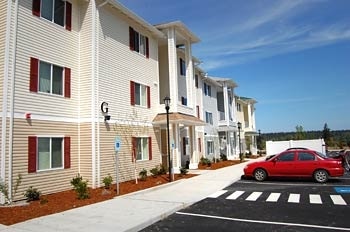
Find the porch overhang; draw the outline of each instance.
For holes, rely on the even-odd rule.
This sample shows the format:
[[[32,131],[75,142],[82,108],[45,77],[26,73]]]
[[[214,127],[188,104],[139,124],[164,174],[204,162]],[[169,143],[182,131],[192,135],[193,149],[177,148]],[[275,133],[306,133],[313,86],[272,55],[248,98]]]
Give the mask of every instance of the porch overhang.
[[[169,123],[182,124],[188,126],[204,126],[206,123],[198,118],[194,116],[180,113],[169,113]],[[162,114],[158,114],[154,119],[152,123],[154,125],[163,125],[167,123],[167,118],[166,113],[160,113]]]
[[[237,128],[233,126],[219,126],[218,129],[219,132],[226,132],[237,131]]]
[[[245,134],[245,136],[252,136],[257,135],[259,134],[255,131],[247,131],[243,134]]]

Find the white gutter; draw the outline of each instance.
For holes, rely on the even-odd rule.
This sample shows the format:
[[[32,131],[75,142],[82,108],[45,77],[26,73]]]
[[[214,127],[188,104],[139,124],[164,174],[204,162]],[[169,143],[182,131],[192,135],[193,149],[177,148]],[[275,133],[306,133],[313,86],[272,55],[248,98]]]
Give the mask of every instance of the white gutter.
[[[96,68],[95,62],[96,50],[95,52],[96,46],[96,13],[97,9],[96,8],[96,4],[95,0],[93,0],[92,2],[91,0],[92,6],[92,48],[92,54],[91,66],[92,64],[91,71],[91,90],[92,94],[91,101],[91,109],[92,127],[91,132],[92,154],[92,187],[95,188],[96,184],[95,176],[96,174],[96,148],[95,139],[96,133],[95,129],[96,117],[96,108],[95,104],[96,100],[95,95],[95,76],[96,72],[95,68]]]
[[[10,50],[11,24],[11,7],[12,5],[11,0],[7,0],[7,6],[6,29],[5,47],[4,58],[4,72],[3,87],[2,110],[2,122],[1,129],[2,127],[1,136],[1,150],[0,179],[5,182],[6,176],[6,142],[7,116],[7,112],[8,84],[9,65],[10,55],[9,57]],[[5,199],[3,194],[0,194],[0,203],[5,203]]]
[[[14,23],[14,28],[13,30],[14,32],[12,48],[13,48],[12,53],[12,65],[11,63],[12,69],[11,79],[10,110],[10,114],[9,139],[9,156],[8,167],[9,165],[8,172],[8,178],[9,196],[11,197],[11,201],[13,200],[12,197],[12,177],[13,173],[12,172],[13,150],[13,133],[14,127],[15,95],[15,82],[16,60],[16,56],[17,38],[18,16],[18,8],[19,0],[15,2]]]

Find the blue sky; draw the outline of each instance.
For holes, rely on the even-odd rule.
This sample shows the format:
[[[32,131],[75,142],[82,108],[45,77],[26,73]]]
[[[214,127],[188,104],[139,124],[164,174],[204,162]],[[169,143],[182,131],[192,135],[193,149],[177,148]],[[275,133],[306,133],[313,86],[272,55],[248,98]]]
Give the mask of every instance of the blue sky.
[[[237,95],[254,98],[258,101],[256,105],[256,127],[263,133],[296,131],[295,127],[300,124],[305,131],[314,130],[322,130],[326,122],[331,130],[350,129],[350,0],[205,0],[172,1],[168,0],[120,0],[122,4],[151,24],[157,24],[180,20],[194,33],[201,39],[200,43],[193,45],[193,54],[203,62],[201,66],[211,76],[232,78],[238,85],[235,91]]]

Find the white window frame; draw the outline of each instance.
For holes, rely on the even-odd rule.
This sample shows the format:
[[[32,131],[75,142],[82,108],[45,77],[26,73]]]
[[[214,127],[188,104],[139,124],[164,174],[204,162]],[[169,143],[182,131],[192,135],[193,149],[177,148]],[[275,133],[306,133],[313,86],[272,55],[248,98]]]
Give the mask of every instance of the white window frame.
[[[146,39],[147,37],[137,31],[134,30],[134,47],[135,45],[134,51],[144,56],[146,56],[147,48],[147,43]]]
[[[186,77],[186,63],[184,59],[180,58],[180,75]]]
[[[213,155],[214,153],[214,141],[210,140],[208,140],[207,143],[207,155]]]
[[[54,23],[60,26],[64,27],[66,22],[66,5],[64,0],[42,0],[40,2],[40,17],[44,19]],[[59,23],[55,21],[55,11],[56,13],[55,4],[56,1],[61,1],[63,4],[63,20],[62,25]],[[49,19],[43,16],[43,13],[48,13],[45,11],[46,9],[47,8],[43,7],[43,4],[47,5],[49,1],[51,1],[52,4],[51,19]]]
[[[208,123],[212,125],[213,125],[213,117],[211,112],[206,111],[205,114],[206,112],[206,123]]]
[[[36,156],[37,160],[37,171],[39,172],[51,170],[55,170],[64,169],[64,136],[38,136],[37,139],[37,152]],[[56,167],[52,167],[53,154],[52,139],[61,139],[61,149],[60,153],[61,157],[61,165]],[[45,151],[49,153],[49,157],[47,157],[49,165],[49,167],[47,168],[40,168],[41,165],[40,164],[41,161],[44,162],[42,159],[44,159],[44,157],[39,157],[42,155],[46,155],[44,154],[40,154],[39,147],[40,149],[40,140],[43,139],[49,139],[49,151]]]
[[[147,86],[139,83],[135,82],[135,97],[135,105],[141,106],[143,107],[147,107],[148,103],[147,102],[148,99]]]
[[[39,60],[39,69],[38,82],[39,86],[38,88],[38,92],[50,94],[54,95],[63,96],[64,94],[64,68],[60,66],[55,65],[44,61]],[[41,79],[44,79],[45,81],[46,76],[42,76],[42,72],[41,71],[43,67],[44,64],[50,66],[49,83],[50,87],[48,92],[42,91],[41,83]],[[61,87],[61,92],[60,94],[56,93],[53,93],[54,85],[55,84],[54,79],[54,68],[58,68],[61,69],[61,84],[60,89]]]
[[[149,137],[135,137],[136,143],[136,148],[135,146],[136,152],[136,161],[148,161],[150,156],[149,151],[149,145],[150,147],[149,141]],[[141,149],[141,153],[139,150],[139,143],[143,149]],[[144,147],[145,146],[147,147]]]
[[[205,83],[204,84],[204,92],[205,96],[210,96],[211,98],[211,86],[209,84]]]
[[[242,112],[241,105],[240,103],[237,103],[237,110],[238,112]]]

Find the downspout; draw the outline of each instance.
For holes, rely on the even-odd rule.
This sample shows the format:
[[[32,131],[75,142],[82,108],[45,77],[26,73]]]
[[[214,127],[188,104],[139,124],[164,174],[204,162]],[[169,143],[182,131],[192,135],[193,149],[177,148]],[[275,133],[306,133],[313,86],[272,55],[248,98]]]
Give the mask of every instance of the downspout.
[[[92,5],[92,55],[91,66],[92,64],[91,71],[91,85],[92,83],[91,90],[92,94],[91,101],[91,112],[92,126],[91,130],[92,130],[91,136],[92,150],[92,187],[95,188],[96,183],[95,179],[96,173],[96,148],[95,139],[96,133],[95,129],[96,115],[95,109],[96,110],[95,104],[96,100],[95,95],[95,72],[96,64],[95,66],[96,46],[96,3],[95,1],[91,1]]]
[[[15,95],[15,83],[16,61],[16,57],[17,37],[18,15],[18,8],[19,0],[15,1],[14,24],[14,30],[13,43],[12,48],[13,46],[12,55],[12,62],[11,67],[12,65],[11,83],[10,114],[9,139],[9,158],[8,165],[9,167],[8,172],[8,176],[9,195],[12,202],[12,177],[13,173],[12,173],[13,151],[13,133],[14,127]]]
[[[11,7],[12,5],[11,0],[7,0],[7,6],[6,29],[5,47],[4,58],[4,72],[3,87],[2,110],[2,122],[1,141],[1,160],[0,169],[1,167],[0,176],[0,181],[6,181],[6,144],[7,114],[8,85],[9,63],[10,57],[9,55],[10,51],[11,25]],[[3,194],[0,194],[0,203],[5,203],[5,199]]]

